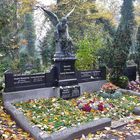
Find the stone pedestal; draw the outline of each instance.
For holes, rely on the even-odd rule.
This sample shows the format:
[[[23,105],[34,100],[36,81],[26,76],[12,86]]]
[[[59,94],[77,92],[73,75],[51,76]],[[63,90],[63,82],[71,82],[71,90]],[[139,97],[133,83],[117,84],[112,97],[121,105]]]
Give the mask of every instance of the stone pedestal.
[[[74,57],[62,57],[60,58],[54,58],[54,69],[53,67],[54,75],[54,86],[59,88],[60,96],[61,97],[64,99],[68,99],[80,96],[80,85],[79,87],[77,78],[76,74],[75,65],[76,58]]]

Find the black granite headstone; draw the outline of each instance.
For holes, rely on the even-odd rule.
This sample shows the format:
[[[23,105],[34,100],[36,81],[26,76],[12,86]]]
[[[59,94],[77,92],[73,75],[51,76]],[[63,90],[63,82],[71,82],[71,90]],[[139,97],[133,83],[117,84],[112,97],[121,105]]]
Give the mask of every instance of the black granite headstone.
[[[52,85],[50,81],[52,81],[52,77],[50,73],[41,74],[25,75],[15,75],[12,73],[5,73],[5,92],[18,91],[27,90],[41,88],[47,87],[51,87]]]
[[[78,71],[77,73],[78,81],[79,83],[86,82],[96,81],[101,80],[105,80],[106,78],[106,69],[101,69],[97,70],[85,71]]]
[[[78,82],[77,75],[75,68],[75,64],[76,58],[74,57],[63,57],[55,59],[54,60],[54,65],[53,72],[54,70],[54,75],[57,75],[54,77],[55,85],[53,86],[56,86],[60,88],[60,97],[64,99],[68,99],[75,98],[79,96],[80,96],[80,86],[78,86]]]
[[[76,78],[75,64],[75,60],[77,59],[73,58],[69,59],[71,58],[63,58],[58,59],[55,59],[54,63],[55,62],[54,68],[55,66],[55,74],[53,75],[58,75],[53,79],[56,79],[54,80],[58,82],[54,82],[57,84],[55,85],[62,86],[66,86],[77,85],[78,83],[77,76]]]
[[[136,66],[129,66],[131,67],[127,67],[124,71],[124,75],[128,77],[129,81],[135,81],[136,79]]]
[[[14,77],[13,79],[14,76],[12,72],[6,71],[5,74],[5,86],[4,91],[7,92],[15,90],[14,89]]]

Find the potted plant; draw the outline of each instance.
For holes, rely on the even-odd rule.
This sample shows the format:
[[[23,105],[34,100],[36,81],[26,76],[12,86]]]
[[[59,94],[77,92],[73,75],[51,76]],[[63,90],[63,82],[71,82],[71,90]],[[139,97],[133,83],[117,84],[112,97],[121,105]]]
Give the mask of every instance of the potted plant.
[[[105,98],[117,98],[121,96],[123,94],[118,90],[116,90],[120,88],[118,87],[113,84],[109,82],[109,83],[104,84],[101,88],[101,89],[99,93],[99,95]]]

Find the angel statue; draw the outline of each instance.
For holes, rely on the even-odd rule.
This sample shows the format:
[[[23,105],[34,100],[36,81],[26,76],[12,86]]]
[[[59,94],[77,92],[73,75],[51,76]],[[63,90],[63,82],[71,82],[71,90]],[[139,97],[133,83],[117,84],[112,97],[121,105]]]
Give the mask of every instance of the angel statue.
[[[73,12],[75,8],[75,7],[65,16],[60,19],[62,20],[59,20],[58,16],[54,13],[50,11],[45,9],[42,7],[40,7],[47,15],[52,23],[55,27],[55,33],[54,31],[56,50],[54,58],[55,57],[64,57],[73,56],[72,50],[73,46],[73,43],[71,38],[69,34],[68,25],[68,18]]]

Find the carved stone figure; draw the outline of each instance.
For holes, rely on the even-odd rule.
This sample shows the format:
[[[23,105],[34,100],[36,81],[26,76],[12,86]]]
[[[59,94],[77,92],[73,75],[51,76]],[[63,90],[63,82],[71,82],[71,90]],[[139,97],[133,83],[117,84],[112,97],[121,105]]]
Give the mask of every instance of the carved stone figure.
[[[41,7],[41,8],[47,15],[52,23],[55,27],[55,33],[54,31],[56,47],[55,57],[64,57],[73,56],[73,52],[72,51],[73,45],[72,40],[69,34],[68,25],[68,18],[72,13],[74,11],[75,7],[65,16],[60,19],[62,20],[59,20],[57,15],[54,13]]]

